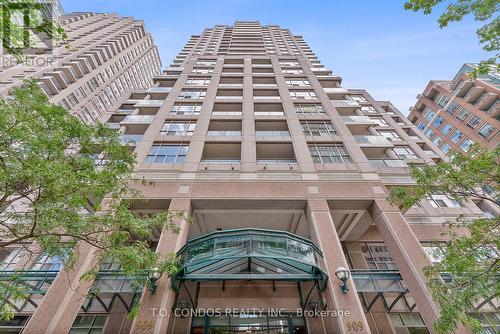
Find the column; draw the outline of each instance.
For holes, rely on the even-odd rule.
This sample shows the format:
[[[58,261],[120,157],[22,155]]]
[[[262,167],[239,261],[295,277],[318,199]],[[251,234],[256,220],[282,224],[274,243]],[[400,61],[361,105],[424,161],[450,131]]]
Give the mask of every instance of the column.
[[[131,333],[146,334],[159,334],[168,333],[168,326],[172,319],[172,309],[175,298],[175,294],[171,287],[171,280],[167,275],[163,275],[158,281],[158,287],[156,293],[152,294],[146,287],[143,291],[140,302],[140,310],[132,325]],[[189,232],[189,222],[177,217],[176,222],[180,228],[179,234],[174,233],[167,230],[163,231],[158,242],[157,251],[163,257],[171,253],[175,253],[186,243]],[[179,198],[177,199],[172,199],[170,203],[169,210],[172,212],[186,211],[191,215],[191,200],[188,198]]]
[[[335,333],[351,333],[353,321],[357,325],[361,324],[362,329],[360,329],[355,333],[371,333],[363,308],[358,296],[352,277],[347,282],[350,290],[346,293],[342,293],[340,289],[340,282],[335,275],[336,269],[341,266],[349,269],[334,223],[332,219],[327,201],[323,199],[309,199],[307,203],[307,214],[313,242],[318,246],[323,253],[323,267],[326,271],[329,277],[326,293],[329,300],[329,309],[341,310],[350,312],[350,316],[339,318],[332,318]],[[327,321],[331,319],[324,319]]]
[[[430,333],[436,333],[433,327],[433,323],[439,316],[439,308],[433,301],[426,287],[426,279],[423,272],[423,267],[432,265],[420,243],[398,208],[394,207],[386,199],[378,199],[374,201],[371,214],[373,220],[383,238],[385,243],[407,286],[418,307],[418,309]],[[469,333],[469,331],[463,328],[458,328],[454,333]]]
[[[95,248],[86,243],[80,245],[79,260],[74,269],[70,270],[61,270],[51,285],[43,299],[29,321],[24,330],[25,333],[39,334],[68,333],[75,319],[79,312],[83,301],[92,286],[93,280],[82,280],[80,276],[93,269],[96,263]]]

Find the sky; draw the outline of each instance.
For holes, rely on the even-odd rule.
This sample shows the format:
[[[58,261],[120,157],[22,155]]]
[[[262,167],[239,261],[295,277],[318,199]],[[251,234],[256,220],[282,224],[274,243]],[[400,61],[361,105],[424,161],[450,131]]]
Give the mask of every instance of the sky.
[[[365,88],[376,100],[390,100],[405,116],[416,101],[416,95],[421,93],[430,80],[451,80],[463,63],[480,61],[487,58],[488,54],[482,50],[478,42],[476,31],[481,25],[469,17],[458,23],[453,23],[441,30],[436,22],[442,6],[430,15],[403,10],[404,0],[203,0],[60,0],[66,12],[87,11],[112,13],[144,20],[147,30],[152,36],[159,49],[163,68],[167,67],[187,41],[191,35],[200,34],[204,28],[220,24],[233,24],[235,20],[259,20],[263,25],[276,24],[291,30],[292,34],[302,36],[326,67],[342,77],[342,86],[346,88]]]

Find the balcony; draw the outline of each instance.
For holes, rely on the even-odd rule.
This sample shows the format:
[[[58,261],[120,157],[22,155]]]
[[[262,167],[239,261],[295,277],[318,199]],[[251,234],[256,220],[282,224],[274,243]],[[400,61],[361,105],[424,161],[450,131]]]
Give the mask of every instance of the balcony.
[[[335,108],[361,108],[361,107],[358,103],[358,102],[351,100],[331,100],[331,102]]]
[[[145,92],[150,93],[167,93],[167,94],[171,92],[172,88],[173,87],[151,87]]]
[[[134,106],[136,108],[146,107],[149,108],[159,108],[162,104],[165,101],[161,100],[138,100]]]
[[[372,125],[377,123],[369,117],[367,116],[342,116],[343,121],[347,124],[365,124]]]
[[[144,135],[130,134],[123,134],[125,135],[121,135],[120,138],[121,142],[127,145],[134,146],[135,146],[142,140],[143,136]]]
[[[403,168],[408,167],[407,163],[403,160],[395,159],[368,159],[369,163],[374,166],[377,167],[396,167]]]
[[[354,137],[357,143],[361,144],[365,144],[377,146],[388,146],[392,147],[393,146],[389,140],[382,136],[372,135],[356,135]]]
[[[173,279],[173,288],[179,290],[182,281],[199,281],[254,280],[289,281],[317,281],[321,289],[326,288],[327,274],[319,267],[319,259],[323,256],[321,251],[309,240],[287,232],[273,230],[255,229],[251,228],[213,232],[190,240],[177,253],[181,269]]]
[[[150,124],[153,120],[155,116],[153,115],[129,115],[125,117],[125,118],[122,122],[122,123],[127,124]]]

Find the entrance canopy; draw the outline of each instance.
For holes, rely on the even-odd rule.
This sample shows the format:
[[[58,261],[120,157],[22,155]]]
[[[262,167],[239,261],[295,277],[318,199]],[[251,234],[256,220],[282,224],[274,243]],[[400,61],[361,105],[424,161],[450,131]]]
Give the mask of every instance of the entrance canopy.
[[[177,254],[180,264],[180,270],[173,280],[173,287],[178,290],[182,281],[215,281],[238,280],[303,281],[316,281],[322,290],[326,288],[326,284],[328,277],[320,267],[319,262],[323,255],[321,251],[308,239],[283,231],[247,228],[234,230],[217,231],[189,240],[186,244]]]

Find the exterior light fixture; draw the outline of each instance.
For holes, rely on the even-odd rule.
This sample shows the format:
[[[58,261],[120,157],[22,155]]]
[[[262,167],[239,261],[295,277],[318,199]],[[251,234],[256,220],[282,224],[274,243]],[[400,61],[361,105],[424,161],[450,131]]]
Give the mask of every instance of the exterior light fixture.
[[[349,279],[350,275],[350,271],[347,269],[343,267],[338,267],[336,271],[335,270],[335,275],[342,283],[340,286],[342,293],[346,294],[349,290],[349,288],[347,284],[347,280]]]
[[[148,274],[148,278],[150,282],[149,291],[153,294],[155,294],[157,289],[158,285],[157,281],[161,278],[162,274],[157,267],[154,267]]]

